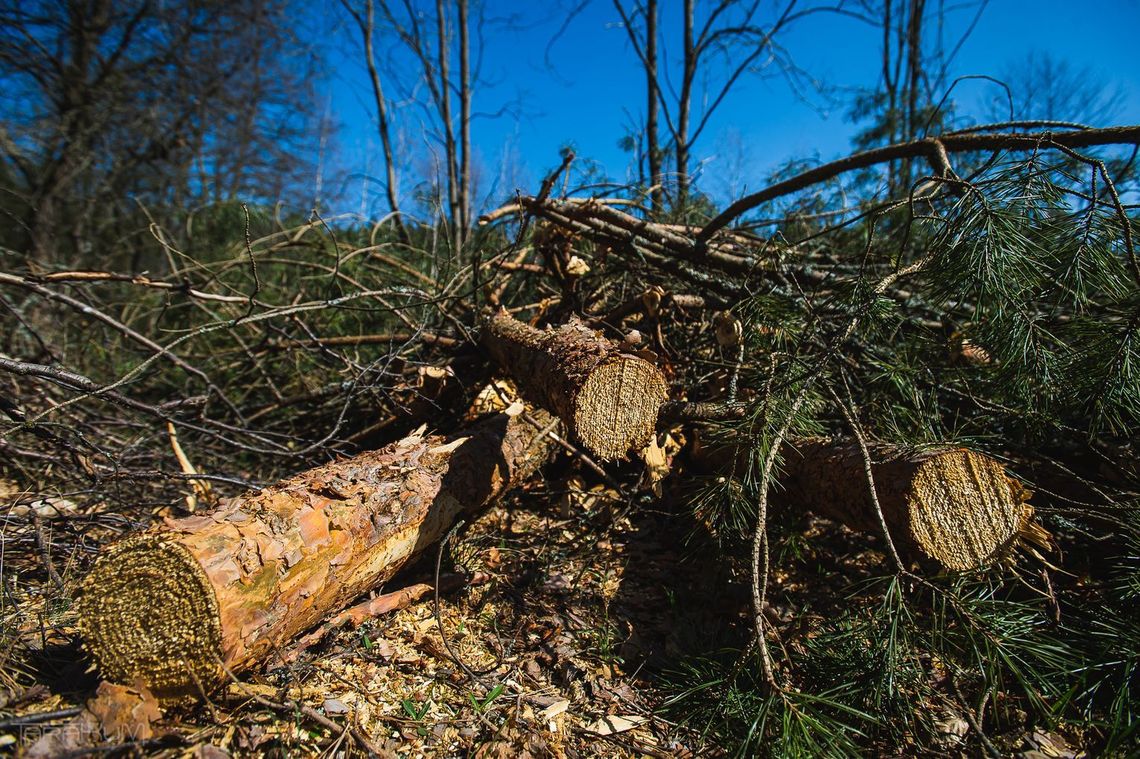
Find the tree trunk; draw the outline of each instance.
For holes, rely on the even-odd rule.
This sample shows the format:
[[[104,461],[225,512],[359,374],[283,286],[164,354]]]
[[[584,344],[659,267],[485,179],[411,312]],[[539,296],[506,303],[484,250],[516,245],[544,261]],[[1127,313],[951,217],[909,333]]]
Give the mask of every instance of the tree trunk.
[[[458,13],[460,72],[459,92],[460,104],[461,164],[459,181],[459,205],[460,209],[459,232],[459,240],[465,241],[470,227],[471,205],[471,124],[471,90],[469,30],[467,0],[458,0],[457,5]]]
[[[169,520],[164,525],[120,541],[104,553],[83,583],[77,609],[80,630],[104,677],[124,684],[140,680],[162,697],[194,696],[222,682],[228,675],[268,657],[288,641],[384,581],[444,534],[460,514],[481,508],[530,475],[545,459],[552,445],[533,421],[546,428],[557,422],[540,410],[529,421],[520,415],[499,414],[461,434],[449,437],[415,434],[385,448],[315,468],[273,486],[235,498],[212,514]]]
[[[919,130],[919,99],[921,83],[923,78],[922,31],[922,24],[925,11],[924,0],[911,0],[907,25],[906,39],[907,57],[906,65],[907,73],[906,111],[903,126],[903,141],[911,141],[917,137]],[[900,193],[908,189],[912,181],[912,159],[905,159],[902,164],[902,185],[898,188]]]
[[[883,32],[882,45],[883,88],[886,95],[886,109],[885,114],[886,144],[893,144],[897,142],[898,112],[898,63],[901,59],[901,50],[896,60],[892,58],[891,40],[893,29],[893,0],[885,0],[882,27]],[[896,193],[899,185],[898,176],[898,165],[893,161],[888,164],[888,185],[891,197],[897,197]]]
[[[683,69],[681,89],[678,105],[678,123],[675,144],[677,180],[677,207],[683,211],[688,204],[689,178],[689,125],[691,110],[692,90],[696,73],[696,55],[693,35],[694,17],[694,0],[683,0]]]
[[[873,445],[870,450],[877,499],[893,542],[901,553],[932,558],[948,569],[962,571],[986,566],[1001,559],[1024,538],[1042,545],[1048,542],[1047,534],[1032,522],[1034,509],[1026,502],[1031,493],[1007,475],[1001,464],[988,456],[960,448],[945,449],[905,455],[889,445]],[[785,458],[785,473],[781,480],[790,502],[858,530],[881,533],[882,529],[870,493],[862,454],[857,444],[810,439],[790,443]]]
[[[398,184],[387,103],[375,59],[374,44],[374,0],[368,0],[364,17],[348,5],[348,0],[343,0],[346,7],[353,16],[360,28],[363,40],[366,63],[377,109],[378,132],[381,140],[385,163],[386,181],[385,189],[389,206],[400,241],[408,245],[410,239],[399,207]]]
[[[484,324],[481,341],[496,360],[511,373],[524,398],[558,415],[573,435],[592,452],[603,459],[614,459],[646,444],[655,430],[659,410],[667,396],[666,380],[656,366],[642,358],[627,353],[576,319],[556,329],[537,330],[518,321],[501,311]]]
[[[662,211],[662,190],[656,186],[661,182],[661,154],[658,139],[658,75],[657,30],[658,13],[657,0],[648,0],[646,7],[646,46],[645,63],[647,86],[647,107],[646,130],[651,208],[656,215]]]
[[[445,8],[443,0],[436,0],[439,74],[440,112],[445,144],[445,155],[447,182],[448,227],[450,231],[448,239],[454,251],[458,251],[461,243],[458,185],[458,166],[457,147],[451,111],[451,88],[448,49],[450,43],[447,33]]]

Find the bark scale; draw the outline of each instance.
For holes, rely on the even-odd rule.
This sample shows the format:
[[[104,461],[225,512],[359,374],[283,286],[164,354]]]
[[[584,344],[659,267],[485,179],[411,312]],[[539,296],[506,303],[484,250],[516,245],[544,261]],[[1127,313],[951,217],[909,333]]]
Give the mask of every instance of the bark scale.
[[[234,498],[211,514],[169,520],[163,525],[120,541],[102,555],[83,583],[78,603],[79,629],[104,678],[130,684],[140,679],[162,698],[177,698],[204,693],[227,677],[266,658],[296,636],[386,580],[445,533],[461,513],[478,510],[533,473],[549,454],[553,444],[542,429],[558,424],[550,415],[536,410],[529,418],[503,413],[450,438],[416,433],[385,448],[315,468],[270,487]]]
[[[1006,474],[1003,466],[991,457],[958,447],[905,455],[895,448],[879,444],[870,448],[876,495],[891,538],[900,552],[934,559],[947,569],[961,571],[984,567],[1002,559],[1024,539],[1042,545],[1048,544],[1048,534],[1033,522],[1034,509],[1027,502],[1031,493]],[[857,530],[881,533],[881,526],[870,494],[863,455],[856,444],[811,439],[790,442],[785,459],[785,474],[780,478],[791,502]]]
[[[645,445],[655,430],[659,410],[667,397],[666,382],[660,370],[646,359],[622,351],[619,347],[576,319],[555,329],[538,330],[515,320],[503,311],[487,320],[482,331],[481,341],[498,363],[510,372],[523,398],[558,415],[573,435],[593,453],[603,459],[613,460]]]

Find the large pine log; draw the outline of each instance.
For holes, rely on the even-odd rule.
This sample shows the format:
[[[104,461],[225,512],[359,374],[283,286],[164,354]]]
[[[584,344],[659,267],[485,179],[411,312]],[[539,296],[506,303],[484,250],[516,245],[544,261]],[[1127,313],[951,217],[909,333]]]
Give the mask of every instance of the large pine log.
[[[262,660],[296,636],[389,578],[448,530],[460,514],[483,507],[534,472],[550,452],[549,438],[535,425],[554,427],[558,422],[544,412],[535,410],[528,418],[503,412],[459,435],[448,437],[414,434],[385,448],[312,469],[273,486],[235,498],[212,514],[167,520],[164,525],[118,542],[102,555],[83,583],[77,609],[81,634],[105,678],[122,683],[141,681],[162,697],[193,695],[217,685],[230,673]]]
[[[986,566],[1008,555],[1011,549],[1023,540],[1046,546],[1049,535],[1033,522],[1034,509],[1026,502],[1030,495],[995,459],[960,447],[906,454],[891,446],[876,444],[869,449],[877,499],[893,542],[904,555],[929,557],[950,570],[968,570]],[[781,480],[790,502],[858,530],[881,533],[882,529],[868,485],[865,460],[857,443],[808,439],[789,444]]]
[[[576,319],[555,329],[538,330],[518,321],[502,311],[487,320],[480,340],[496,360],[511,373],[523,398],[557,414],[574,436],[592,452],[603,459],[614,459],[646,444],[655,428],[659,411],[667,396],[665,379],[655,365],[625,351]]]

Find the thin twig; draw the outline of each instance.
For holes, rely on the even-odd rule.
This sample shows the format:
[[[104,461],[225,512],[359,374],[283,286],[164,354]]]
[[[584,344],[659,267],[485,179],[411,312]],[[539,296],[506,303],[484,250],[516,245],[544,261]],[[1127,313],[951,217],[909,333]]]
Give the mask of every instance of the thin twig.
[[[1001,759],[1002,755],[1001,751],[993,744],[984,731],[977,717],[967,703],[961,692],[956,679],[951,675],[951,684],[956,698],[968,722],[980,739],[987,754],[994,759]]]
[[[65,587],[63,579],[55,568],[51,559],[48,540],[45,535],[42,518],[34,504],[29,510],[30,517],[34,529],[37,546],[41,556],[41,560],[51,580],[58,590],[62,591]]]
[[[841,399],[832,387],[828,385],[827,390],[847,422],[858,444],[863,460],[865,477],[869,492],[888,551],[897,570],[900,574],[909,575],[899,555],[889,530],[878,496],[873,473],[872,461],[863,432],[854,413],[849,407],[847,403]]]

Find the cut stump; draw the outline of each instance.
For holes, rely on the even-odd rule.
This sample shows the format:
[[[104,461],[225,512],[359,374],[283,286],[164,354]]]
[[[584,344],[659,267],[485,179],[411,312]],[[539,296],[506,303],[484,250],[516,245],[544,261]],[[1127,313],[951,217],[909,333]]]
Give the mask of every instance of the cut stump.
[[[600,459],[613,460],[644,446],[654,432],[659,411],[667,396],[666,382],[659,368],[643,358],[626,352],[575,318],[559,328],[535,329],[518,321],[501,311],[489,319],[482,330],[481,341],[499,364],[510,372],[523,398],[558,415],[576,439]]]
[[[448,437],[415,433],[385,448],[312,469],[273,486],[234,498],[211,514],[168,520],[164,525],[117,542],[100,557],[82,585],[77,606],[80,631],[104,678],[121,683],[143,682],[159,697],[175,698],[205,693],[227,677],[270,656],[295,637],[391,577],[414,557],[444,535],[460,514],[483,507],[529,476],[547,458],[552,446],[540,429],[556,426],[556,420],[537,410],[529,418],[501,413],[461,434]]]
[[[1027,502],[1030,492],[1008,475],[998,460],[960,447],[908,454],[890,446],[878,444],[871,446],[872,471],[878,502],[893,542],[903,554],[920,554],[951,570],[964,571],[987,566],[1007,556],[1023,539],[1047,546],[1048,534],[1033,522],[1034,509]],[[869,489],[863,456],[856,443],[810,439],[790,442],[785,459],[785,473],[780,480],[791,502],[862,532],[883,532]]]

